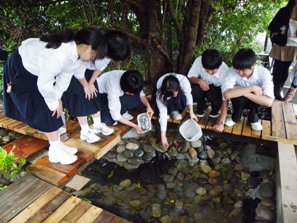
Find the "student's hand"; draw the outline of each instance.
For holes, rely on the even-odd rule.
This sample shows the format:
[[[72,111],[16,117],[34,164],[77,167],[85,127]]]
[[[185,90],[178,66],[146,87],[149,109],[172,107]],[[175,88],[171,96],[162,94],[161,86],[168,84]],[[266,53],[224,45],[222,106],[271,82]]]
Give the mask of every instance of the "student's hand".
[[[57,108],[55,108],[57,109],[53,111],[52,116],[52,117],[57,116],[57,118],[60,118],[63,112],[63,105],[61,100],[59,100],[59,103]]]
[[[146,112],[149,118],[151,119],[154,113],[153,109],[149,106],[148,108],[147,106],[147,111]]]
[[[213,126],[213,130],[216,132],[217,132],[221,133],[224,129],[224,124],[216,124]]]
[[[261,87],[255,85],[253,86],[252,87],[252,93],[254,93],[256,95],[263,95],[263,91]]]
[[[143,134],[144,133],[139,126],[135,125],[137,126],[134,127],[137,133],[139,134]]]
[[[89,88],[91,99],[97,97],[98,90],[96,88],[94,84],[89,83]]]
[[[163,147],[167,150],[169,146],[168,140],[167,139],[166,134],[161,134],[161,140]]]
[[[202,90],[204,91],[208,91],[210,88],[209,89],[209,84],[205,81],[201,79],[199,81],[199,85]]]
[[[85,99],[90,100],[92,97],[92,93],[89,85],[85,85],[87,86],[84,86],[85,98]]]
[[[198,122],[198,117],[192,112],[190,112],[190,118],[193,120]]]

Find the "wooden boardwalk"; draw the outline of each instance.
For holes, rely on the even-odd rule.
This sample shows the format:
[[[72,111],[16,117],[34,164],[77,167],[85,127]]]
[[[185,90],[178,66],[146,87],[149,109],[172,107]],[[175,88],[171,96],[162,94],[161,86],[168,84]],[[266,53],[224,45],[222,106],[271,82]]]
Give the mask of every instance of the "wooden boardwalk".
[[[32,222],[36,223],[41,222],[51,223],[66,222],[91,223],[109,223],[113,222],[128,223],[129,221],[119,217],[98,207],[92,205],[84,201],[65,192],[60,188],[53,186],[30,175],[26,175],[26,176],[17,181],[4,190],[0,192],[0,199],[1,203],[0,208],[0,222],[20,223],[27,222]]]

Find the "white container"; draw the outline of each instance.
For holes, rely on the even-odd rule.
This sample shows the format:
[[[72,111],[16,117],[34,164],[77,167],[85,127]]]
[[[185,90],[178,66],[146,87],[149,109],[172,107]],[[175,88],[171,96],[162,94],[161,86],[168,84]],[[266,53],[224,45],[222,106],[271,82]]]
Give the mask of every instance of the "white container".
[[[193,120],[189,119],[183,123],[179,128],[179,131],[181,135],[182,135],[185,140],[192,142],[197,141],[202,136],[202,132],[201,128],[197,122]]]
[[[142,113],[137,116],[138,125],[143,132],[147,132],[151,130],[152,127],[150,118],[149,117],[147,114],[148,113]]]

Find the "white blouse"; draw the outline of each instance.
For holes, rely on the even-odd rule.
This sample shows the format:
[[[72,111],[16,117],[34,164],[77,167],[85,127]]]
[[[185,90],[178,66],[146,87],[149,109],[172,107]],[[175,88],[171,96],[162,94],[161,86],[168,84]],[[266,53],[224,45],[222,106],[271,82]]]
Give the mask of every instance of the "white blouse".
[[[72,76],[76,73],[78,77],[84,78],[85,66],[83,61],[79,60],[75,42],[73,41],[66,43],[62,43],[60,47],[56,49],[49,49],[45,47],[46,43],[37,38],[31,38],[22,42],[21,46],[19,48],[19,52],[22,59],[23,64],[26,70],[38,77],[37,86],[47,105],[51,111],[56,110],[59,104],[59,99],[61,99],[63,92],[66,91],[70,83]]]

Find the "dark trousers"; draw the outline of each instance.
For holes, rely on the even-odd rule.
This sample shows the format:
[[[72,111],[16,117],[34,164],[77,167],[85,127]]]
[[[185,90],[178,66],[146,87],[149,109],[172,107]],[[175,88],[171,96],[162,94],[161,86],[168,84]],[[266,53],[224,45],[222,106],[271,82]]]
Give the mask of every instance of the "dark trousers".
[[[127,112],[128,110],[132,110],[142,105],[142,103],[140,99],[140,94],[132,95],[134,96],[125,94],[124,95],[120,97],[121,109],[120,113],[123,114]],[[114,124],[115,120],[113,120],[108,107],[108,101],[107,94],[99,94],[100,105],[101,109],[101,121],[107,125],[111,125]]]
[[[177,112],[182,113],[186,106],[186,99],[185,95],[181,95],[180,97],[174,97],[170,98],[167,102],[168,103],[167,106],[168,114],[170,114],[174,111],[179,111]]]
[[[282,88],[284,85],[288,77],[289,73],[289,68],[292,62],[293,61],[285,61],[275,60],[274,62],[273,69],[273,73],[272,71],[273,76],[273,80],[274,86],[278,86]]]
[[[222,102],[222,96],[221,87],[218,87],[213,85],[209,85],[210,89],[207,91],[203,91],[200,86],[196,84],[193,84],[191,85],[192,89],[193,101],[197,103],[197,113],[200,114],[204,114],[206,107],[207,107],[206,100],[210,102],[212,108],[211,113],[213,115],[219,114],[217,113],[219,112]]]
[[[240,120],[243,110],[246,108],[249,109],[248,118],[248,122],[250,123],[254,123],[258,121],[259,119],[258,113],[258,109],[259,105],[246,98],[242,96],[240,97],[239,97],[231,99],[233,108],[232,119],[235,122],[241,121]]]

